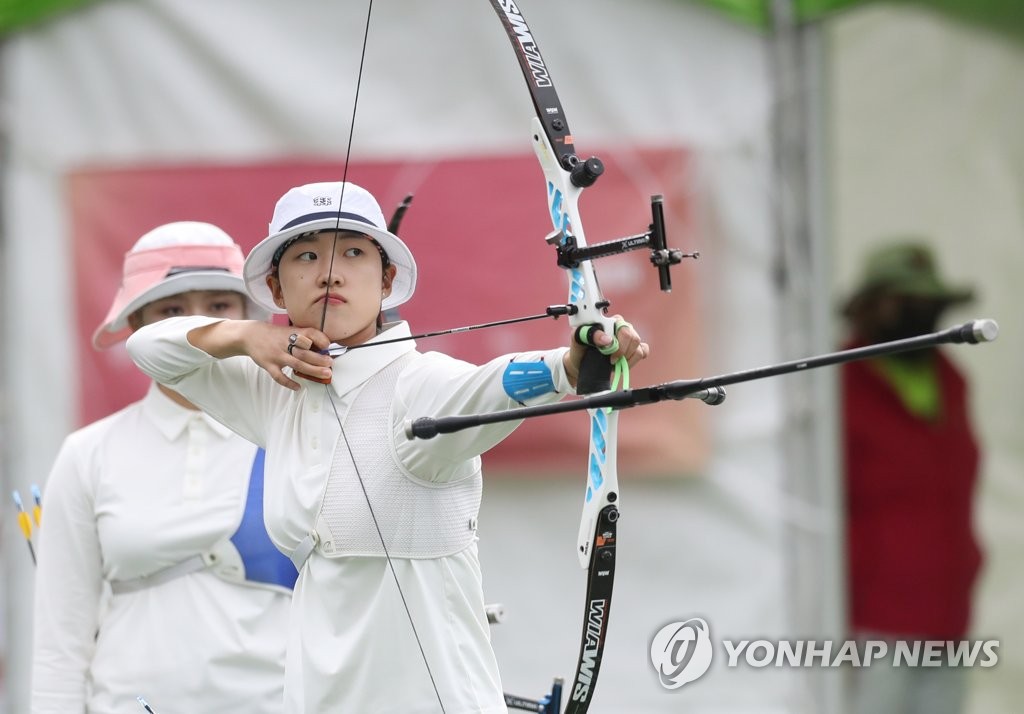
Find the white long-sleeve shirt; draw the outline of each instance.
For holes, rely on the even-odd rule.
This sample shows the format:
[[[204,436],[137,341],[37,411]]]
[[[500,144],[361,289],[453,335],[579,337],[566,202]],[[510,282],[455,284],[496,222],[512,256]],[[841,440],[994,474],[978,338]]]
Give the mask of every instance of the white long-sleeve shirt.
[[[297,393],[284,388],[248,358],[215,359],[187,342],[188,331],[216,321],[199,317],[166,319],[135,333],[128,342],[129,353],[149,376],[174,388],[233,429],[267,449],[265,516],[270,537],[288,553],[315,529],[342,428],[336,413],[345,415],[367,381],[398,358],[413,355],[396,384],[390,407],[390,447],[410,479],[426,488],[442,488],[480,470],[479,455],[506,437],[519,422],[489,425],[425,441],[407,439],[402,428],[406,418],[486,412],[517,406],[502,385],[510,361],[543,362],[551,377],[551,390],[530,402],[555,401],[571,391],[561,362],[566,349],[503,356],[479,367],[437,353],[417,354],[412,340],[352,350],[335,360],[331,386],[302,381]],[[286,710],[289,714],[339,712],[415,714],[439,712],[438,695],[447,714],[490,714],[506,711],[484,611],[481,577],[475,542],[453,555],[436,558],[391,558],[425,654],[421,655],[387,562],[383,557],[327,557],[314,552],[302,570],[295,588],[286,674]],[[409,335],[406,323],[397,323],[370,342]],[[438,690],[436,696],[423,661],[425,657]]]
[[[106,583],[141,577],[193,557],[234,532],[240,522],[256,448],[205,414],[179,406],[153,385],[143,400],[67,436],[46,484],[36,581],[32,687],[32,714],[112,714],[142,710],[135,698],[143,695],[160,714],[279,714],[283,707],[283,678],[289,598],[286,593],[229,583],[204,570],[135,592],[111,595]]]

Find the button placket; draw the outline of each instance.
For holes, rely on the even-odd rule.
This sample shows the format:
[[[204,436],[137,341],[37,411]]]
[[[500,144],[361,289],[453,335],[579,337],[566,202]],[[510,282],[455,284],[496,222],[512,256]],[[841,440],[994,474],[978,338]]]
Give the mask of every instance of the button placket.
[[[205,469],[206,454],[209,432],[200,415],[196,414],[189,419],[187,427],[188,440],[183,487],[183,497],[188,500],[195,500],[201,498],[203,494],[203,473]]]

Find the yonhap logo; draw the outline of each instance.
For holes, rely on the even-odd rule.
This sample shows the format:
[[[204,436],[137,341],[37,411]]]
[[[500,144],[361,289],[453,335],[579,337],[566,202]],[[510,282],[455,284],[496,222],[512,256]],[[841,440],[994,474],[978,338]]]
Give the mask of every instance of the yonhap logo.
[[[676,689],[703,676],[710,666],[713,651],[710,638],[709,626],[702,618],[692,618],[686,621],[670,623],[660,630],[653,639],[650,650],[651,661],[658,674],[660,683],[667,689]]]
[[[665,624],[654,636],[650,646],[650,658],[662,688],[674,690],[700,678],[709,670],[715,648],[720,650],[719,666],[724,669],[749,668],[837,668],[854,667],[929,668],[933,667],[989,669],[999,664],[1001,640],[875,640],[855,639],[839,640],[792,639],[720,640],[712,644],[709,624],[699,617]]]

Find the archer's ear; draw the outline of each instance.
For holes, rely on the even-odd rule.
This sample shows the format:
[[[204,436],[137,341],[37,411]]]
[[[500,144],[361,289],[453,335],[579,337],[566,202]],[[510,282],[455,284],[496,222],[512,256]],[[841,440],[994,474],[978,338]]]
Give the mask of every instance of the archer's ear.
[[[392,264],[387,267],[384,271],[382,283],[382,287],[386,293],[390,293],[395,276],[397,273],[397,267]]]
[[[286,309],[283,293],[281,289],[281,283],[279,278],[274,274],[268,274],[265,279],[273,300],[276,306],[281,309]]]

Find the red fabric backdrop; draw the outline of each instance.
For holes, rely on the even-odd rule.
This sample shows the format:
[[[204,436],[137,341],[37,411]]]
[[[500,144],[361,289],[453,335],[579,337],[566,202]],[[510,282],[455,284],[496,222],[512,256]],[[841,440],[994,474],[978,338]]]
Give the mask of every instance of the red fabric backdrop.
[[[547,305],[566,302],[566,279],[554,263],[554,250],[542,240],[550,231],[542,177],[532,154],[441,161],[353,163],[348,177],[376,194],[387,217],[407,192],[416,196],[399,231],[416,256],[420,272],[416,297],[400,310],[415,331],[428,331],[542,312]],[[289,187],[315,181],[338,180],[344,171],[339,164],[291,162],[237,166],[191,165],[97,168],[77,171],[69,178],[78,341],[81,360],[78,419],[84,424],[110,413],[143,395],[147,383],[120,346],[100,353],[91,348],[91,334],[105,315],[119,283],[123,255],[143,233],[164,222],[201,219],[221,226],[247,250],[264,237],[275,202]],[[625,314],[651,344],[655,354],[633,374],[634,386],[694,376],[700,357],[685,336],[700,334],[693,286],[698,265],[688,262],[676,269],[672,294],[659,293],[656,273],[641,252],[600,260],[597,270],[613,311]],[[660,150],[624,155],[605,153],[606,175],[583,195],[580,208],[590,244],[644,231],[650,221],[648,190],[664,192],[670,244],[689,250],[686,207],[686,158],[684,152]],[[630,411],[620,419],[620,472],[683,473],[698,471],[707,452],[698,402],[663,404]],[[488,468],[547,471],[584,470],[587,431],[585,414],[541,418],[526,424],[487,457]],[[420,350],[438,350],[477,363],[506,352],[567,344],[565,320],[529,323],[419,341]]]

